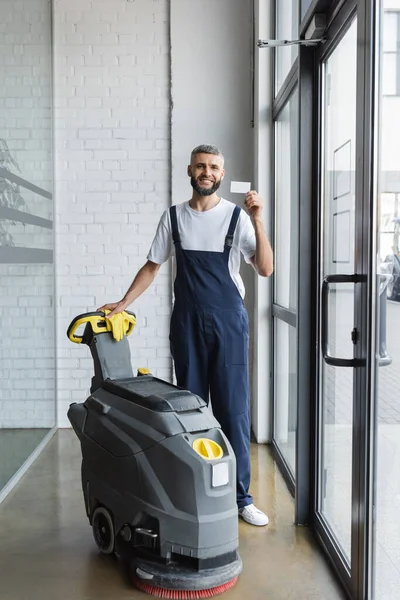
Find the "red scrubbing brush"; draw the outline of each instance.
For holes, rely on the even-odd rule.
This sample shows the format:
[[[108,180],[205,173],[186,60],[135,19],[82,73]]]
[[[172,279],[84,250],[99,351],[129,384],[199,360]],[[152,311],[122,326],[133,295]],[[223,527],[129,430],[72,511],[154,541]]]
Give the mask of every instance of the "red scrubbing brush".
[[[135,577],[133,581],[138,588],[150,595],[160,598],[178,600],[188,600],[208,598],[221,594],[231,588],[236,584],[238,577],[236,577],[230,581],[222,585],[204,590],[173,590],[154,586],[139,578]]]

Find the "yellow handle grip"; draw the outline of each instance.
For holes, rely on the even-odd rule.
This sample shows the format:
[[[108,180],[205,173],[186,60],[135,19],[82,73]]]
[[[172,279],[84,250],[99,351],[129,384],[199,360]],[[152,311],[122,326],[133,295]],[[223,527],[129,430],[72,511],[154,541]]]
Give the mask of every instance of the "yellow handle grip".
[[[83,324],[90,323],[92,327],[94,333],[100,333],[107,330],[107,326],[105,322],[105,313],[97,311],[92,313],[88,313],[75,317],[69,326],[67,331],[67,335],[70,340],[75,343],[81,343],[84,336],[75,335],[76,330]]]
[[[67,335],[70,340],[75,343],[82,343],[83,339],[83,336],[75,335],[76,330],[82,325],[90,323],[94,334],[110,331],[110,327],[106,319],[106,314],[111,311],[104,312],[100,311],[93,312],[79,315],[73,319],[67,330]],[[126,320],[127,328],[125,332],[120,332],[119,339],[122,339],[124,333],[127,336],[131,334],[135,326],[136,322],[134,313],[129,311],[123,311],[128,315],[134,317],[133,321]]]

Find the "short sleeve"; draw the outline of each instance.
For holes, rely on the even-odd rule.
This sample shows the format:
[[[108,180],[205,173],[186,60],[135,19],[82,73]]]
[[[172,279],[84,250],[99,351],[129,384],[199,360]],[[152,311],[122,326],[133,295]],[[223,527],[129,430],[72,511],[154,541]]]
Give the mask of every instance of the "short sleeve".
[[[256,242],[255,231],[249,215],[242,209],[240,219],[240,227],[239,248],[246,262],[250,264],[250,259],[255,256],[256,250]]]
[[[162,215],[157,228],[156,233],[146,259],[157,264],[162,264],[169,259],[172,253],[172,238],[169,212],[167,209]]]

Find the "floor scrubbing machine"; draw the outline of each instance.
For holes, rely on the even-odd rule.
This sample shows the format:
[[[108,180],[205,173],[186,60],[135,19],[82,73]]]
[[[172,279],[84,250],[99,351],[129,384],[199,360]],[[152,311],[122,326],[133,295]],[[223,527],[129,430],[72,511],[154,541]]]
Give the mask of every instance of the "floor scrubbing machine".
[[[238,551],[238,512],[236,502],[236,463],[233,450],[210,409],[200,397],[153,376],[145,369],[139,369],[134,377],[128,338],[135,325],[135,314],[127,311],[107,320],[103,312],[88,313],[74,318],[66,333],[71,341],[88,345],[94,361],[94,370],[89,397],[82,403],[71,403],[68,417],[81,443],[82,455],[82,485],[86,511],[97,546],[103,554],[115,554],[125,560],[135,584],[147,593],[164,598],[198,598],[215,596],[234,585],[242,569],[242,563]],[[75,333],[83,326],[82,336]]]

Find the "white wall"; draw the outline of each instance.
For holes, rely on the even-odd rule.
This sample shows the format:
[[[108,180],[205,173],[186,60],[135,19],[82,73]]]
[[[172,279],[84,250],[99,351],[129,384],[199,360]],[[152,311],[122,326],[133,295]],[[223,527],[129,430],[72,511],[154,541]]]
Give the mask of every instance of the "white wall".
[[[255,116],[261,127],[261,137],[252,127],[252,79],[251,64],[252,0],[204,0],[200,4],[190,0],[135,0],[55,0],[56,148],[57,209],[59,421],[61,426],[67,425],[66,412],[70,401],[81,401],[89,389],[92,363],[87,349],[72,345],[65,337],[65,330],[74,315],[92,309],[105,301],[119,299],[144,260],[162,209],[190,198],[191,190],[186,171],[191,149],[200,142],[217,144],[226,156],[227,175],[221,191],[225,197],[239,203],[244,199],[229,194],[229,183],[232,179],[251,181],[264,195],[269,191],[265,179],[264,145],[267,139],[264,103]],[[134,366],[147,366],[158,375],[170,379],[171,369],[168,336],[171,301],[171,278],[169,268],[164,266],[156,282],[134,306],[140,322],[131,339]],[[253,400],[253,422],[258,439],[265,442],[268,423],[265,397],[268,380],[267,342],[264,337],[268,316],[263,305],[254,313],[254,273],[245,265],[243,272],[247,293],[246,301],[254,329],[255,362]],[[266,300],[268,282],[257,282],[257,303]],[[264,102],[268,94],[263,87],[255,101]],[[254,152],[260,157],[260,169],[256,168]],[[169,32],[171,36],[171,66],[169,62]],[[172,199],[168,188],[172,170]],[[172,117],[170,113],[170,91],[172,96]],[[261,414],[256,401],[263,407]]]
[[[231,180],[252,181],[253,157],[251,120],[252,116],[251,39],[252,23],[251,0],[201,0],[174,0],[171,4],[171,46],[172,80],[172,203],[179,203],[190,198],[192,190],[186,172],[191,150],[201,143],[216,144],[225,155],[227,173],[220,193],[228,199],[240,201],[237,195],[230,197],[229,184]]]
[[[213,144],[220,148],[225,157],[226,175],[220,189],[221,196],[243,206],[244,196],[230,193],[230,180],[253,181],[254,159],[253,155],[252,102],[252,0],[203,0],[199,2],[192,0],[174,0],[171,5],[172,123],[171,127],[172,147],[172,203],[178,204],[189,199],[192,191],[187,173],[191,150],[199,144]],[[246,304],[249,311],[250,327],[253,332],[254,276],[252,268],[244,264],[242,274],[246,289]]]
[[[69,426],[66,414],[70,401],[83,401],[88,391],[93,370],[89,350],[68,341],[65,334],[69,322],[75,315],[95,308],[104,302],[120,299],[145,259],[161,212],[170,204],[169,185],[169,96],[170,92],[169,61],[169,1],[162,0],[54,0],[55,35],[55,73],[56,163],[58,359],[59,426]],[[171,376],[168,335],[170,307],[170,279],[168,267],[163,267],[155,283],[133,306],[138,318],[138,324],[130,339],[133,367],[148,366],[155,375],[167,378]]]

